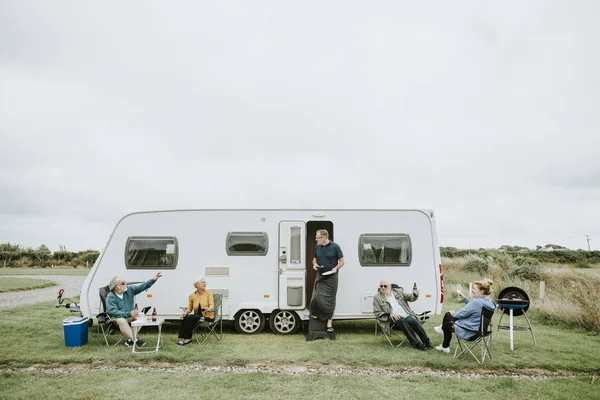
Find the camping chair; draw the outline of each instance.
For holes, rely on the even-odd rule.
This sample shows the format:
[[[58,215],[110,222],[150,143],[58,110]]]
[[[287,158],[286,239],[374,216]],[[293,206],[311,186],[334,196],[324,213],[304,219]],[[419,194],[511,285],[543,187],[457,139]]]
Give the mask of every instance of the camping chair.
[[[387,335],[383,329],[382,325],[388,323],[388,321],[382,321],[376,318],[375,321],[375,336],[379,335],[378,334],[378,328],[381,328],[383,335],[391,346],[397,348],[403,345],[407,340],[407,339],[401,331],[399,332],[391,328],[391,335]],[[413,314],[419,321],[422,326],[428,318],[429,320],[431,311],[426,311],[419,314]],[[396,345],[393,344],[392,339],[395,337],[401,339],[400,343]],[[403,288],[393,283],[391,285],[392,289],[401,289],[403,292]],[[378,292],[382,289],[378,288]]]
[[[382,325],[388,323],[388,321],[382,321],[376,318],[375,333],[376,336],[377,334],[378,325],[381,330],[383,335],[391,346],[397,348],[403,345],[407,340],[407,339],[402,332],[399,332],[392,328],[390,331],[391,335],[386,334],[385,330],[384,330]],[[396,338],[401,341],[395,346],[392,340],[392,339]]]
[[[111,346],[109,343],[108,337],[115,332],[119,332],[120,336],[119,340],[114,344],[112,345],[113,347],[119,344],[125,337],[121,333],[118,324],[107,314],[106,303],[106,298],[110,290],[108,285],[99,289],[100,301],[101,312],[97,315],[98,327],[98,332],[102,332],[103,338],[107,346]]]
[[[199,320],[195,327],[194,326],[193,335],[196,339],[197,343],[204,343],[212,334],[219,342],[222,338],[222,294],[213,294],[214,308],[214,321],[207,321],[203,319]],[[219,327],[219,332],[217,332],[217,327]]]
[[[473,331],[475,335],[467,339],[462,339],[457,336],[457,343],[454,354],[455,359],[468,352],[483,366],[486,357],[492,360],[492,324],[491,322],[494,311],[483,306],[482,310],[480,328],[478,331]],[[476,345],[481,351],[481,360],[473,353],[473,349],[477,350]],[[458,353],[459,347],[461,351]]]

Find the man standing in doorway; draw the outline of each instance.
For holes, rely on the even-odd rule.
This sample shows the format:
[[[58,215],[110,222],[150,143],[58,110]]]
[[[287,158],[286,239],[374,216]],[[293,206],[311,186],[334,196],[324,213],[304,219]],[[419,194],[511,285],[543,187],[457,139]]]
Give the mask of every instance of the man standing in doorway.
[[[315,239],[317,244],[315,250],[315,258],[313,258],[313,267],[318,273],[315,283],[310,309],[312,317],[323,321],[327,320],[327,332],[333,332],[332,320],[336,304],[336,298],[338,283],[338,272],[344,265],[344,257],[341,249],[339,245],[329,240],[329,235],[327,230],[317,230]]]

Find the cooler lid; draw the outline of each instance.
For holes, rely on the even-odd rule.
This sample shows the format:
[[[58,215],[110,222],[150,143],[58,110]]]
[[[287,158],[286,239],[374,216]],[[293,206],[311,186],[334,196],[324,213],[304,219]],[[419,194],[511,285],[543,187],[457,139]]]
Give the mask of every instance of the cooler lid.
[[[70,317],[63,320],[63,326],[80,324],[85,323],[87,323],[88,319],[88,317]]]

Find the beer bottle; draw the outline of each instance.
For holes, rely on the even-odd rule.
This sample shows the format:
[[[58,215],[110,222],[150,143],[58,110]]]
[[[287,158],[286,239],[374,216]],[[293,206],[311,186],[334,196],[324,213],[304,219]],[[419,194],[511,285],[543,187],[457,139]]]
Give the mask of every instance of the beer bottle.
[[[152,321],[156,321],[157,319],[157,315],[156,308],[153,308],[152,317]]]
[[[416,282],[414,282],[413,289],[413,291],[416,291],[417,290],[417,286]]]

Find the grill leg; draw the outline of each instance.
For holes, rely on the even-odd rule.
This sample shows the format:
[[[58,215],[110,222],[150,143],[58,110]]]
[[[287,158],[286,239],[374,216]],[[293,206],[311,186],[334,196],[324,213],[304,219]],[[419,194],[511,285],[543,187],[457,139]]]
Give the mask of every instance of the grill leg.
[[[534,345],[537,345],[534,333],[532,327],[528,318],[525,312],[523,312],[523,316],[524,315],[526,319],[533,338]]]

